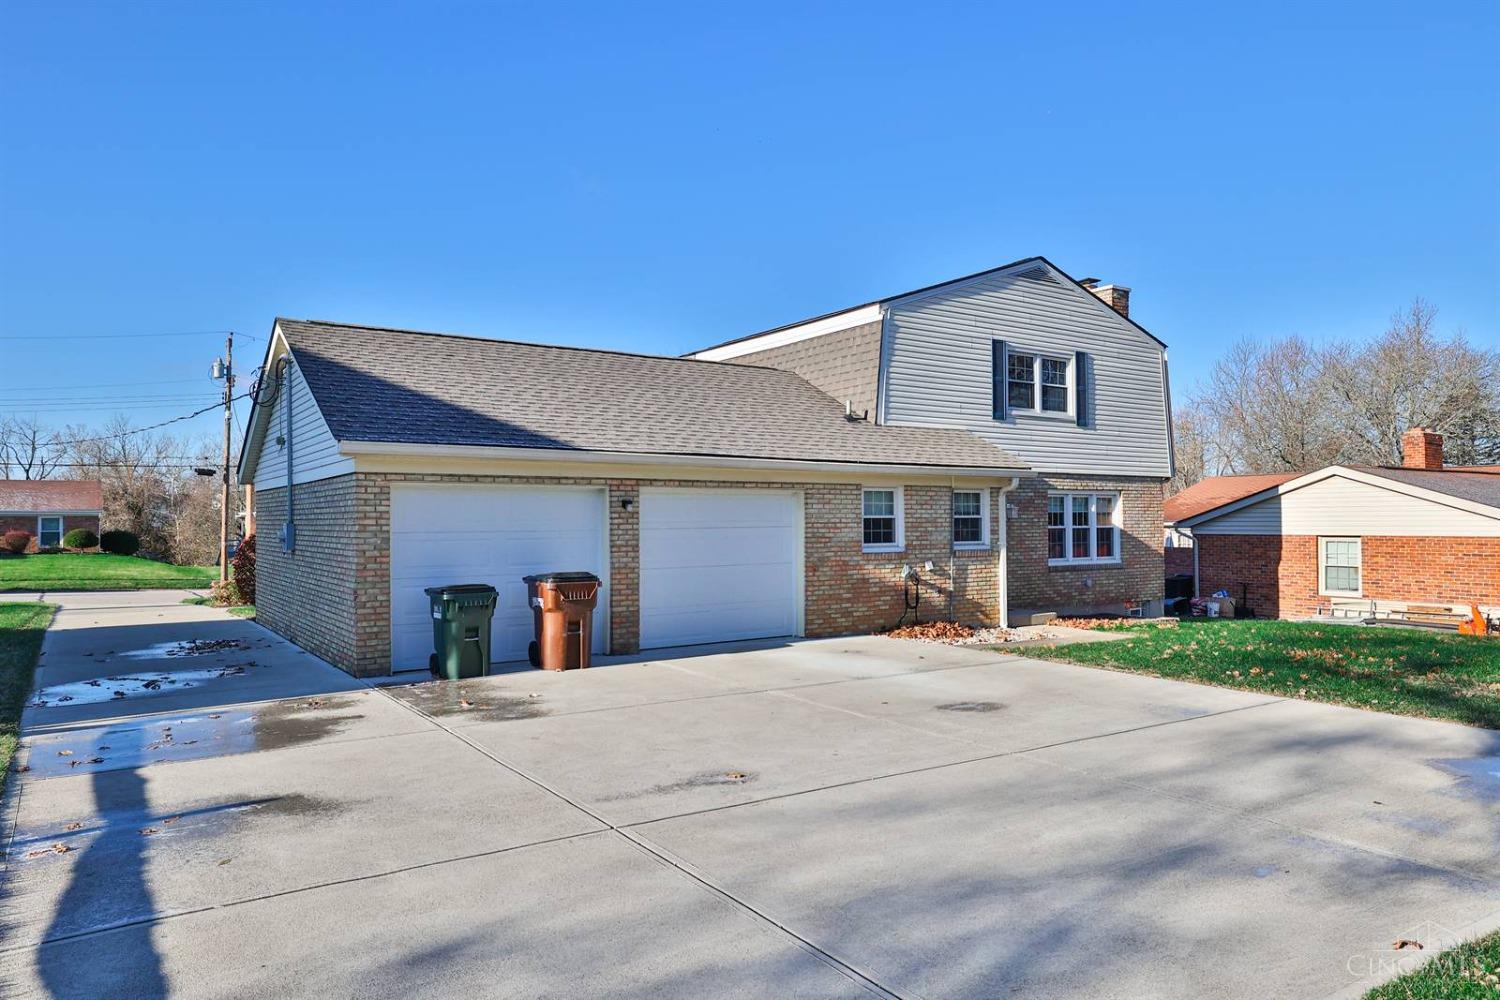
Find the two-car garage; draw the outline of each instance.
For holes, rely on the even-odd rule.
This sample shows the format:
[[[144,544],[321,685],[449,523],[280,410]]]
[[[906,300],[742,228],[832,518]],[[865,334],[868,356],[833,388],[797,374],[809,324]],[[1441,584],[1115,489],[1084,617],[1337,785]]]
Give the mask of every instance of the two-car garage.
[[[603,487],[578,487],[408,483],[392,486],[390,518],[391,642],[393,671],[425,668],[433,640],[425,587],[456,583],[490,583],[500,591],[492,629],[492,655],[496,661],[523,660],[533,627],[522,576],[550,570],[587,570],[605,581],[594,623],[594,653],[607,650],[611,599],[608,493]],[[791,635],[802,630],[802,503],[798,492],[752,489],[642,489],[638,500],[640,646],[645,648]]]

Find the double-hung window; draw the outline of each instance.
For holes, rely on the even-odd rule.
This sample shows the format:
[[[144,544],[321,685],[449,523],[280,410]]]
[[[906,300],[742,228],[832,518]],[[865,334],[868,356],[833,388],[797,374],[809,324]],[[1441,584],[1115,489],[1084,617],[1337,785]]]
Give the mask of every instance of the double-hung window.
[[[61,545],[63,519],[59,516],[43,516],[38,518],[37,544],[39,548],[57,547]]]
[[[1071,361],[1065,358],[1050,357],[1035,353],[1008,351],[1007,356],[1007,401],[1010,410],[1065,414],[1070,411]]]
[[[987,490],[955,490],[952,494],[952,533],[954,549],[983,549],[989,546],[988,503]]]
[[[1047,523],[1048,563],[1056,565],[1120,562],[1120,506],[1118,494],[1108,493],[1053,493],[1048,496]]]
[[[862,493],[862,546],[865,552],[900,551],[903,544],[903,501],[901,488],[864,489]]]
[[[1357,537],[1338,538],[1334,537],[1319,538],[1319,590],[1322,595],[1361,597],[1361,540]]]

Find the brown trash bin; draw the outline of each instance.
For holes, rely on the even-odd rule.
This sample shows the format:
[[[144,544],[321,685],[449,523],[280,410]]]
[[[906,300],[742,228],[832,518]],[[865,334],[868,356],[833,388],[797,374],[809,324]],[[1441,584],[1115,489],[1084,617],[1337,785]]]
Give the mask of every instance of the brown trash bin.
[[[591,572],[555,572],[531,575],[523,578],[528,587],[528,602],[533,609],[535,636],[528,649],[531,665],[550,670],[585,668],[590,665],[592,615],[597,603],[601,580]]]

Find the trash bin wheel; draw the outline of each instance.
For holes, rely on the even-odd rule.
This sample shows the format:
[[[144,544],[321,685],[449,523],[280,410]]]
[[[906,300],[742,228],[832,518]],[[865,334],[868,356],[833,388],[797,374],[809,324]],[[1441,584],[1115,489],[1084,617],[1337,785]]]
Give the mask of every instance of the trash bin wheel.
[[[540,648],[537,641],[533,640],[529,643],[528,650],[528,659],[531,666],[535,668],[541,666]]]
[[[429,672],[435,676],[439,674],[438,660],[436,652],[429,654]]]

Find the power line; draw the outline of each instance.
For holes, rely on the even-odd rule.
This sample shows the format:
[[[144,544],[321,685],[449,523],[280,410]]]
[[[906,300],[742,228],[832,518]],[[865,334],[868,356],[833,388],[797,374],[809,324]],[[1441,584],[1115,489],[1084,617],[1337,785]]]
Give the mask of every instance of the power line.
[[[15,340],[121,340],[155,338],[214,336],[228,335],[229,330],[206,330],[199,331],[163,332],[128,334],[43,334],[21,335],[0,335],[0,340],[10,341]],[[246,334],[237,334],[245,339],[252,340],[259,340],[262,338]]]
[[[165,385],[196,383],[204,381],[207,376],[193,378],[160,380],[136,382],[104,383],[95,382],[54,384],[38,384],[27,381],[27,389],[39,389],[104,388]]]
[[[184,421],[222,407],[224,402],[220,401],[196,411],[143,427],[87,438],[47,442],[52,446],[57,447],[113,440],[141,433]],[[244,399],[251,395],[247,392],[231,399]]]

